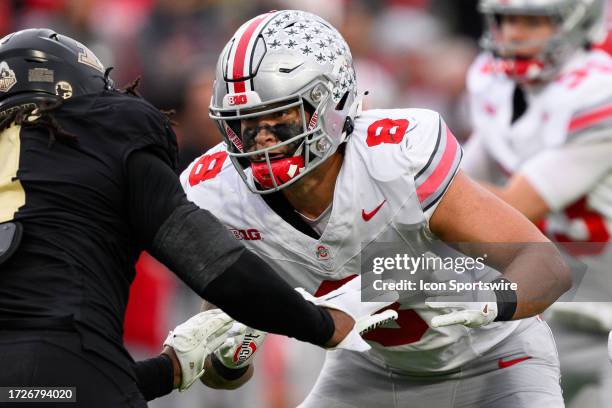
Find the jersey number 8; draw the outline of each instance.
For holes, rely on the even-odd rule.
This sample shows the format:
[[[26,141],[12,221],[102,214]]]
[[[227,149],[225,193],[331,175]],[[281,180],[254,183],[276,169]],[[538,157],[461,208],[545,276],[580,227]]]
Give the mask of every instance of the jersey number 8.
[[[409,125],[409,121],[406,119],[391,119],[387,118],[373,122],[368,128],[366,142],[369,147],[373,147],[382,144],[399,144],[403,140]]]

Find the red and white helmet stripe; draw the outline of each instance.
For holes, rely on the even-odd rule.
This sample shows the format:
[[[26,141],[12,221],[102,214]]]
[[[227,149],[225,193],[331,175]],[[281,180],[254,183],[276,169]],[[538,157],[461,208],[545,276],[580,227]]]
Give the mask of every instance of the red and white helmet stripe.
[[[250,80],[238,81],[234,80],[246,79],[252,76],[251,67],[251,56],[254,51],[255,46],[258,36],[266,25],[278,12],[270,12],[254,18],[243,24],[235,34],[232,48],[230,50],[228,57],[226,76],[228,80],[229,94],[238,94],[253,90]]]

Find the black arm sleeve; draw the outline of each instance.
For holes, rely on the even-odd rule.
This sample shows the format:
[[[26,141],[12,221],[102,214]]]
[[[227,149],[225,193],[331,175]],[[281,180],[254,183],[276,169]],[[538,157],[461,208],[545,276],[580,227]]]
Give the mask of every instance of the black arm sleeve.
[[[264,331],[276,333],[292,337],[321,346],[328,342],[332,336],[335,328],[333,321],[326,309],[318,307],[306,301],[271,269],[264,261],[249,251],[244,251],[238,260],[221,275],[210,283],[204,293],[204,298],[223,310],[229,315],[247,325]]]
[[[245,249],[210,212],[200,209],[194,204],[188,201],[176,175],[169,165],[151,151],[141,150],[130,154],[127,164],[130,218],[137,238],[144,248],[171,270],[193,290],[201,296],[206,285],[232,265]]]
[[[177,176],[169,165],[151,150],[139,150],[132,153],[128,158],[126,166],[128,185],[128,210],[132,226],[141,245],[145,248],[150,248],[154,238],[161,225],[168,219],[178,206],[188,203]]]
[[[162,353],[160,356],[145,360],[136,362],[133,366],[137,379],[139,388],[144,398],[148,401],[169,394],[173,389],[173,367],[169,356]]]

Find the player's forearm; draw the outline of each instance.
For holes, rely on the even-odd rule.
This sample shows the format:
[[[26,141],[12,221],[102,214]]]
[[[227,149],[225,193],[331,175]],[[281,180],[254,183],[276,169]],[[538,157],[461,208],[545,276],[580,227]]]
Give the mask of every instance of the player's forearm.
[[[168,394],[180,384],[180,375],[181,371],[175,356],[173,356],[166,351],[159,356],[146,360],[136,362],[133,366],[137,381],[138,386],[144,398],[148,401]]]
[[[249,251],[245,251],[231,267],[209,284],[203,294],[205,299],[217,306],[233,318],[247,326],[271,333],[281,334],[320,346],[331,346],[330,341],[337,337],[341,339],[351,328],[343,329],[338,316],[332,316],[328,310],[316,306],[305,300],[273,271],[266,263]],[[351,326],[354,322],[349,317]]]
[[[430,229],[445,242],[458,243],[461,251],[467,255],[474,257],[486,256],[487,264],[502,272],[506,278],[517,285],[516,300],[512,293],[508,297],[513,306],[512,313],[502,313],[504,320],[517,319],[532,316],[543,311],[571,286],[571,276],[568,268],[554,245],[530,222],[515,209],[498,199],[459,172],[430,221]]]
[[[240,387],[251,379],[254,373],[254,367],[250,365],[241,369],[232,369],[225,367],[219,361],[215,362],[212,354],[205,359],[205,372],[201,379],[202,383],[211,388],[216,389],[232,390]]]
[[[504,277],[517,284],[516,297],[516,309],[513,316],[514,320],[530,317],[541,313],[553,303],[571,287],[571,272],[553,243],[539,243],[537,244],[525,244],[519,249],[510,265],[504,271]]]

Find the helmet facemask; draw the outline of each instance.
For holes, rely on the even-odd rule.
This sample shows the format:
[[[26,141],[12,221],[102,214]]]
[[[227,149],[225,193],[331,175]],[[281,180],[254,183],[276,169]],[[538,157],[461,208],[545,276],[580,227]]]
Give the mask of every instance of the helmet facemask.
[[[242,178],[254,192],[263,194],[275,192],[296,182],[305,174],[305,169],[312,170],[334,153],[332,139],[324,130],[324,119],[330,104],[334,106],[331,93],[323,83],[317,81],[302,92],[284,99],[257,105],[251,108],[219,111],[211,108],[210,116],[216,121],[228,147],[228,154]],[[296,112],[296,120],[267,124],[265,119],[289,110]],[[277,143],[261,148],[257,148],[255,139],[262,131],[273,135]],[[250,172],[256,184],[249,181]],[[260,119],[265,124],[257,124]]]

